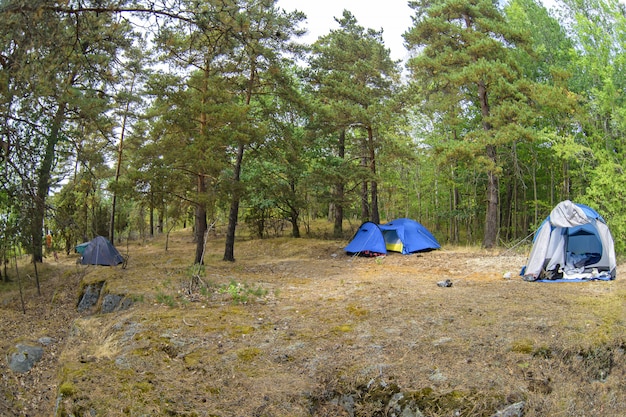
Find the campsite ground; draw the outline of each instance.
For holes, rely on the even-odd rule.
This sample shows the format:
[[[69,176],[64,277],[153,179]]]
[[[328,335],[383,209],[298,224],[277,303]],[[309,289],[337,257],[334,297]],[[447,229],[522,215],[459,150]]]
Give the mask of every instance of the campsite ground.
[[[121,245],[120,251],[130,255],[127,269],[75,265],[76,256],[62,257],[57,263],[49,259],[40,267],[41,297],[36,292],[33,271],[22,266],[26,310],[23,314],[16,283],[0,286],[0,346],[6,353],[18,342],[36,343],[41,336],[53,339],[32,371],[19,375],[9,371],[3,354],[0,385],[0,415],[7,416],[268,416],[391,416],[399,408],[398,391],[426,416],[490,416],[507,405],[524,401],[524,416],[626,416],[625,310],[626,287],[620,264],[616,281],[560,284],[525,283],[516,275],[525,261],[525,248],[516,253],[456,247],[415,255],[393,254],[383,258],[351,258],[342,252],[345,241],[279,238],[237,242],[235,263],[222,262],[223,239],[210,238],[204,271],[197,271],[189,266],[194,252],[189,232],[183,231],[170,236],[166,252],[164,238]],[[134,303],[129,309],[106,314],[75,311],[84,285],[105,281],[103,292],[127,296]],[[452,287],[438,287],[437,281],[450,279]]]

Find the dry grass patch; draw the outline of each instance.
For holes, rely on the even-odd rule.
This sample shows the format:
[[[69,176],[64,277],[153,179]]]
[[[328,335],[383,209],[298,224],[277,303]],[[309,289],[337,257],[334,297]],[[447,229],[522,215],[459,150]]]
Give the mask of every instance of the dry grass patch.
[[[527,283],[515,276],[525,261],[525,253],[505,254],[473,248],[446,247],[439,251],[405,256],[395,254],[382,258],[351,258],[342,253],[343,241],[283,238],[239,241],[236,246],[236,263],[221,262],[224,242],[221,238],[209,239],[205,268],[191,272],[194,248],[189,231],[171,234],[168,252],[162,239],[128,244],[128,268],[84,268],[70,263],[47,268],[44,309],[52,319],[65,308],[65,328],[59,326],[54,360],[47,354],[51,369],[57,369],[46,400],[36,377],[17,377],[26,390],[4,379],[2,387],[5,398],[10,398],[0,413],[8,415],[31,399],[42,415],[52,415],[58,401],[58,415],[290,416],[379,416],[394,401],[418,407],[425,416],[490,416],[506,405],[525,400],[525,416],[566,415],[626,415],[624,301],[626,290],[620,265],[617,281],[568,284]],[[110,314],[78,315],[75,310],[80,285],[105,280],[104,290],[134,299],[131,309]],[[24,334],[11,320],[19,320],[14,289],[1,293],[7,347]],[[45,335],[50,324],[33,318],[29,334]],[[194,272],[200,276],[200,283],[192,288],[189,283]],[[454,286],[444,289],[436,284],[449,278]],[[504,272],[513,272],[513,279],[503,279]]]

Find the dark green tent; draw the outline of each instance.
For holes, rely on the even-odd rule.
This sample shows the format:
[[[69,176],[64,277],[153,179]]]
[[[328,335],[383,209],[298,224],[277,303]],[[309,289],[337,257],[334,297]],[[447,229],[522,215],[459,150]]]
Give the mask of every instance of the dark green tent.
[[[101,236],[98,236],[89,242],[82,252],[81,264],[88,265],[102,265],[113,266],[118,265],[124,262],[124,257],[115,248],[109,240]]]

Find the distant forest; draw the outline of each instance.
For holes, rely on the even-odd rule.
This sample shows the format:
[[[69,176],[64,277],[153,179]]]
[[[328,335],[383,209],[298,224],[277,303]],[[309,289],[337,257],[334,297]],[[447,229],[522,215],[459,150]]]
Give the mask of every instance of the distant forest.
[[[403,32],[410,57],[404,62],[393,61],[380,31],[361,26],[350,10],[336,17],[338,28],[305,45],[300,39],[307,27],[303,12],[282,9],[272,0],[0,0],[0,259],[12,258],[17,247],[42,261],[48,231],[54,235],[55,250],[70,252],[76,244],[102,234],[114,242],[133,236],[146,237],[192,225],[197,246],[192,262],[201,263],[205,233],[217,223],[225,233],[224,261],[235,261],[235,237],[243,232],[262,239],[284,230],[295,238],[308,234],[313,221],[328,221],[334,238],[348,239],[348,229],[365,221],[381,223],[400,217],[414,218],[428,228],[442,244],[509,246],[529,237],[557,203],[567,199],[592,206],[607,220],[620,255],[626,251],[625,169],[626,97],[626,5],[618,0],[557,0],[549,11],[537,0],[409,0],[414,23]]]

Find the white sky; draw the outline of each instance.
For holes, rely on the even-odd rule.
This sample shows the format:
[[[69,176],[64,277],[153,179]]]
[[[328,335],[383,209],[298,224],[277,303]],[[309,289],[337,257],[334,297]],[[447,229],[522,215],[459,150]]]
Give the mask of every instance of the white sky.
[[[386,47],[390,49],[392,60],[405,60],[407,52],[403,45],[404,41],[402,35],[412,24],[411,17],[412,11],[407,4],[407,0],[278,0],[277,7],[290,11],[298,10],[304,12],[308,18],[301,27],[308,29],[308,33],[300,39],[305,43],[313,43],[319,36],[327,34],[330,30],[340,28],[334,17],[341,17],[344,9],[350,11],[355,17],[360,26],[377,30],[383,29],[383,38]]]
[[[327,34],[331,29],[339,29],[333,17],[341,17],[343,10],[349,10],[356,18],[360,26],[377,30],[383,29],[383,37],[386,47],[390,49],[392,60],[406,60],[408,53],[405,48],[402,36],[412,25],[412,11],[407,4],[407,0],[278,0],[278,6],[288,11],[299,10],[306,14],[307,20],[303,23],[303,27],[308,29],[308,33],[301,38],[302,42],[313,43],[319,36]],[[541,0],[550,10],[559,0]],[[626,0],[619,0],[625,4]]]

